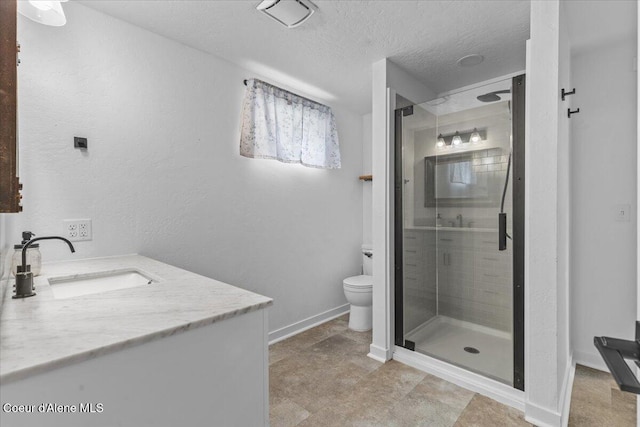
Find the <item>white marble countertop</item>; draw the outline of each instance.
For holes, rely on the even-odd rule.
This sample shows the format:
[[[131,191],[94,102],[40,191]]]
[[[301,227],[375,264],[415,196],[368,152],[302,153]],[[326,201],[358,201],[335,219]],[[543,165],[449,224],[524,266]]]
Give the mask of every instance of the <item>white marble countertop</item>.
[[[436,226],[408,226],[404,229],[411,230],[433,230],[444,231],[467,232],[479,232],[488,233],[492,232],[497,233],[499,229],[491,228],[484,228],[462,227],[458,227]]]
[[[151,341],[266,307],[272,305],[272,299],[138,255],[122,256],[43,264],[41,275],[35,278],[36,296],[23,299],[11,299],[13,278],[7,287],[0,319],[0,382],[6,383],[136,345]],[[135,268],[162,279],[151,286],[143,286],[63,299],[54,299],[47,277],[56,277],[119,270],[124,268]]]

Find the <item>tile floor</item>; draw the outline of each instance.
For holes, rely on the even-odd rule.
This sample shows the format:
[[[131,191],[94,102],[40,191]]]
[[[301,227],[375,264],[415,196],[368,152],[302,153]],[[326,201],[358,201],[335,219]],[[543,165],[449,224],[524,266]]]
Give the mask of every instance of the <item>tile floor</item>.
[[[371,334],[350,331],[347,327],[348,317],[344,316],[270,346],[270,417],[272,427],[293,426],[352,427],[483,426],[528,426],[521,412],[428,374],[394,361],[382,364],[367,357]],[[609,375],[595,370],[578,366],[571,403],[570,426],[635,426],[635,396],[619,391]]]
[[[609,373],[604,372],[578,365],[576,369],[576,373],[573,387],[569,420],[569,426],[595,426],[636,427],[636,395],[620,391],[617,385]]]

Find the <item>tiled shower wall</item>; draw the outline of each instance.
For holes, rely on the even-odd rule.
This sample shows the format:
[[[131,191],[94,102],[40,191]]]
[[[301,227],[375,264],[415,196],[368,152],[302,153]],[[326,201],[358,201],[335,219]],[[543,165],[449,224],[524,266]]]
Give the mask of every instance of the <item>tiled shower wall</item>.
[[[482,173],[502,171],[506,171],[508,164],[508,155],[506,155],[502,149],[498,148],[487,150],[480,150],[473,153],[473,162],[472,160],[473,168],[475,173]]]
[[[462,228],[458,230],[436,230],[431,227],[416,227],[405,230],[404,245],[404,326],[407,333],[433,318],[436,314],[507,332],[512,331],[512,252],[510,243],[506,251],[497,251],[498,241],[497,233],[471,230]]]

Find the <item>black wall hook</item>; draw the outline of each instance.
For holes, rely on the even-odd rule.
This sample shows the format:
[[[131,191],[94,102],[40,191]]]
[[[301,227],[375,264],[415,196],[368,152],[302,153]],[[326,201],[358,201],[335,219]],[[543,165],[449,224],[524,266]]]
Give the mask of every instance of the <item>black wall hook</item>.
[[[576,110],[572,111],[571,110],[569,107],[567,110],[567,117],[570,118],[571,118],[572,113],[573,114],[581,112],[580,111],[580,110],[578,107]]]
[[[563,88],[561,92],[561,97],[562,101],[564,101],[566,96],[572,95],[576,93],[576,89],[574,87],[572,91],[568,92],[566,92],[564,88]]]

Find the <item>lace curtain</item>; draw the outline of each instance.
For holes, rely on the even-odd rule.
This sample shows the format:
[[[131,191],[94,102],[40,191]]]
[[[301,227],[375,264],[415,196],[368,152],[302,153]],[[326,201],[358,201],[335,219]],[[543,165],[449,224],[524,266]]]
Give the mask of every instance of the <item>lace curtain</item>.
[[[330,107],[315,102],[256,79],[249,79],[247,83],[247,87],[243,104],[240,146],[240,154],[245,157],[274,159],[288,163],[299,163],[306,166],[319,168],[334,169],[341,167],[339,145],[335,117]]]

